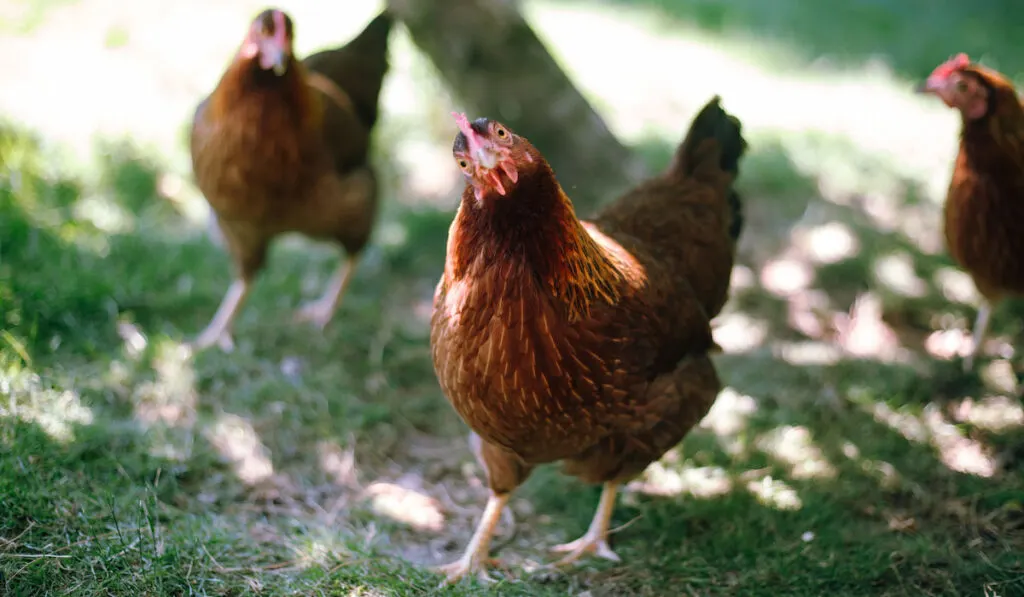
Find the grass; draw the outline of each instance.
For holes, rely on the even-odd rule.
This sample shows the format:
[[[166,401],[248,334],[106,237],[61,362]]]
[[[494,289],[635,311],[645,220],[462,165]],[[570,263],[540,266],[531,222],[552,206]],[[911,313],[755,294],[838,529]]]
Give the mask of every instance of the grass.
[[[85,165],[70,166],[57,134],[38,139],[19,125],[0,132],[0,402],[0,585],[7,595],[606,595],[1024,595],[1024,419],[1007,353],[1021,326],[1014,307],[998,312],[981,375],[961,375],[951,347],[974,316],[975,298],[935,239],[937,204],[954,133],[942,114],[902,98],[898,76],[815,73],[798,82],[778,64],[751,61],[728,39],[708,56],[719,65],[744,64],[754,75],[664,82],[665,97],[679,98],[685,109],[652,98],[652,111],[636,117],[597,72],[616,83],[618,66],[584,61],[580,53],[599,52],[593,40],[564,38],[565,24],[585,18],[592,33],[608,19],[552,5],[531,5],[532,15],[588,93],[601,99],[620,132],[657,168],[666,162],[679,125],[715,85],[747,126],[751,144],[741,183],[749,213],[731,303],[716,323],[719,371],[728,387],[705,422],[625,493],[614,516],[620,565],[593,562],[559,575],[535,570],[550,558],[543,548],[583,532],[597,502],[597,490],[542,468],[517,495],[497,541],[511,569],[502,583],[440,590],[426,567],[456,558],[483,509],[484,491],[458,421],[438,391],[427,349],[427,317],[451,216],[449,189],[423,172],[451,166],[410,148],[414,131],[435,126],[430,114],[448,108],[442,94],[420,112],[390,108],[377,151],[388,191],[381,229],[334,323],[322,335],[290,323],[290,310],[317,293],[337,261],[334,250],[293,238],[279,243],[237,328],[235,353],[184,354],[180,346],[207,322],[227,285],[229,261],[205,236],[178,160],[148,148],[147,139],[97,143]],[[742,92],[760,94],[762,79],[785,94],[841,100],[851,80],[867,86],[906,132],[890,126],[883,136],[855,115],[833,127],[826,111],[760,108]],[[895,38],[871,19],[849,19],[843,24],[864,37]],[[424,66],[398,57],[396,90]],[[639,51],[670,51],[673,36],[664,32]],[[113,44],[128,52],[139,38],[134,32]],[[699,38],[686,51],[712,52]],[[910,140],[940,149],[916,151]],[[925,136],[915,126],[936,125]]]

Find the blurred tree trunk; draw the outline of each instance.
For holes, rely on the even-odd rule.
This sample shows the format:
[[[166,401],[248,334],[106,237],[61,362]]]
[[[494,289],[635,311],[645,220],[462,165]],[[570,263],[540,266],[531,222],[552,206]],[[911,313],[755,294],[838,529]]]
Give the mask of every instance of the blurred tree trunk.
[[[615,138],[602,120],[563,72],[522,16],[514,0],[388,0],[389,9],[406,25],[414,42],[433,62],[455,95],[477,113],[467,115],[472,119],[483,116],[499,120],[527,138],[545,155],[581,215],[588,216],[597,205],[613,198],[646,173],[643,164]]]

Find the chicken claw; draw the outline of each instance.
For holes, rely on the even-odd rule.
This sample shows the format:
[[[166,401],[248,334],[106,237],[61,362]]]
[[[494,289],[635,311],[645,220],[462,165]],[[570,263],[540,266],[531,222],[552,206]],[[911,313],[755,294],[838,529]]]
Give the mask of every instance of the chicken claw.
[[[338,307],[350,281],[357,262],[357,256],[351,256],[343,261],[332,276],[322,296],[317,299],[302,306],[295,315],[295,321],[311,323],[322,331],[333,317]]]
[[[620,562],[621,558],[611,549],[606,538],[592,537],[588,534],[572,542],[555,546],[550,549],[554,552],[569,552],[566,556],[554,563],[556,567],[564,566],[575,562],[587,554],[592,554],[598,557],[615,562]]]
[[[964,373],[970,373],[973,369],[976,356],[981,353],[985,337],[990,322],[991,310],[991,304],[986,300],[979,307],[974,326],[973,335],[973,342],[970,350],[963,361],[963,369]]]
[[[197,338],[187,345],[192,353],[200,352],[215,345],[224,353],[229,354],[233,352],[235,348],[235,344],[232,336],[229,332],[225,331],[215,337],[211,334],[207,333],[201,333]]]
[[[577,561],[586,554],[592,554],[598,557],[620,563],[621,559],[609,546],[607,540],[611,516],[614,509],[617,487],[615,483],[605,483],[598,506],[588,531],[580,538],[572,542],[551,547],[551,551],[558,552],[569,552],[566,556],[556,562],[552,566],[557,567],[564,566]]]
[[[333,297],[321,297],[318,299],[304,304],[299,308],[295,314],[294,320],[297,322],[312,324],[317,329],[322,331],[333,317],[335,310],[335,306],[333,301]]]
[[[245,301],[250,289],[249,283],[243,279],[238,279],[232,283],[222,300],[221,304],[207,327],[188,345],[193,352],[201,351],[216,344],[226,353],[234,351],[234,343],[230,331],[233,322]]]
[[[457,561],[446,565],[438,566],[435,571],[446,576],[446,580],[442,582],[441,586],[456,584],[462,579],[474,573],[479,581],[484,584],[493,584],[496,580],[488,574],[488,569],[494,567],[502,567],[503,565],[498,559],[492,558],[485,558],[479,561],[473,561],[465,555]]]
[[[436,568],[436,571],[445,575],[446,579],[442,586],[456,583],[470,574],[476,574],[479,580],[486,583],[494,581],[487,573],[487,567],[501,565],[495,560],[488,557],[490,542],[505,505],[509,498],[508,494],[491,494],[482,517],[464,553],[456,562]]]

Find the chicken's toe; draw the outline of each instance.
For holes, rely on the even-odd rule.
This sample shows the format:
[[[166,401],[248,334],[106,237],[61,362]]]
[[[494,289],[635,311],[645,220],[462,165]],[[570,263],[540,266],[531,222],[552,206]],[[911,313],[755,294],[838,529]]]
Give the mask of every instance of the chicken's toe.
[[[551,552],[568,552],[566,556],[555,562],[552,566],[561,567],[576,562],[585,555],[589,554],[615,562],[620,562],[621,558],[610,548],[606,538],[592,536],[588,534],[574,541],[552,547]]]
[[[224,352],[229,354],[234,351],[235,345],[231,334],[226,332],[214,334],[204,332],[194,339],[188,346],[193,353],[203,351],[215,345]]]
[[[620,557],[610,548],[607,542],[610,520],[617,490],[617,485],[613,482],[606,482],[603,489],[599,503],[590,526],[585,534],[575,541],[553,547],[551,551],[560,552],[569,552],[566,556],[554,563],[551,567],[559,567],[575,562],[587,553],[616,562],[622,561]]]
[[[223,333],[217,341],[217,344],[220,349],[226,353],[230,353],[234,351],[235,345],[232,335],[228,333]]]
[[[456,562],[440,567],[436,570],[446,576],[446,580],[442,585],[455,583],[474,572],[482,582],[488,582],[492,580],[487,574],[487,567],[498,565],[497,561],[489,557],[489,547],[491,539],[504,507],[508,500],[509,494],[492,494],[489,498],[483,515],[463,554]]]
[[[464,556],[457,561],[450,564],[440,566],[435,569],[436,572],[445,575],[446,579],[442,584],[442,586],[454,584],[471,574],[475,574],[480,582],[485,583],[492,583],[496,581],[487,573],[490,567],[502,566],[498,560],[489,558],[479,559]]]
[[[302,322],[311,324],[319,330],[323,330],[333,317],[335,311],[333,301],[327,302],[321,300],[318,300],[302,305],[295,315],[296,322]]]
[[[338,308],[350,282],[358,259],[356,254],[343,261],[329,281],[322,295],[317,299],[302,306],[296,314],[296,320],[314,324],[321,332],[331,320]]]

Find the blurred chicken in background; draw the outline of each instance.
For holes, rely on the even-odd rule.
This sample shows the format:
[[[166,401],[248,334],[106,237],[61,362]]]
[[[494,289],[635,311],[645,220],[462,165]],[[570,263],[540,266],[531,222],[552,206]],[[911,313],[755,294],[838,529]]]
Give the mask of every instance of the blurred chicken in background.
[[[232,349],[231,326],[250,291],[256,275],[265,262],[269,243],[278,235],[292,231],[341,244],[347,254],[320,298],[300,309],[297,317],[321,328],[331,321],[374,226],[378,193],[376,176],[368,161],[371,132],[377,120],[379,93],[388,68],[387,49],[392,20],[386,12],[378,15],[356,38],[341,48],[319,52],[300,61],[293,54],[294,27],[290,17],[279,9],[266,9],[254,19],[236,55],[212,93],[196,108],[191,135],[191,156],[196,181],[212,209],[237,272],[213,319],[192,344],[199,350],[218,343],[225,351]]]
[[[965,372],[973,369],[975,358],[981,349],[993,309],[1005,298],[1024,295],[1024,109],[1012,84],[1002,74],[970,61],[966,54],[961,53],[937,67],[918,90],[936,95],[948,106],[959,111],[963,121],[960,146],[945,205],[945,236],[948,248],[954,260],[969,273],[983,298],[974,326],[973,345],[963,363]]]

